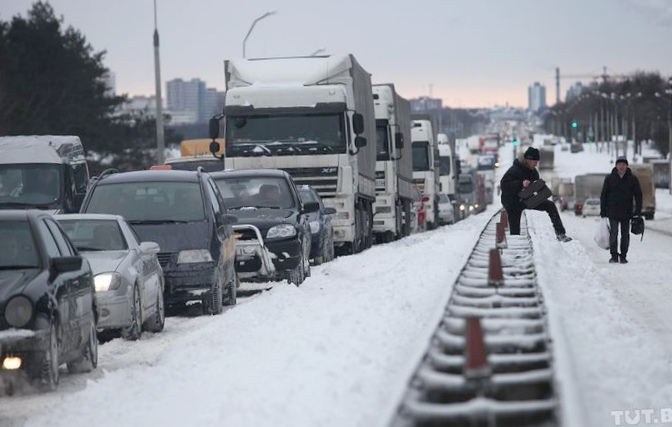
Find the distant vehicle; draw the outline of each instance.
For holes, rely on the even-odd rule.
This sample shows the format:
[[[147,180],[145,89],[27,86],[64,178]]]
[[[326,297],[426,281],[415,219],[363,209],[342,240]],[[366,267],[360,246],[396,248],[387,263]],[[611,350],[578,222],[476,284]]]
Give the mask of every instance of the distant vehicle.
[[[65,362],[70,372],[87,372],[96,368],[98,359],[98,342],[96,334],[97,309],[94,294],[94,281],[90,265],[77,251],[63,230],[50,214],[35,210],[0,210],[0,306],[2,310],[2,319],[0,323],[0,374],[6,387],[18,386],[26,379],[43,390],[55,390],[59,382],[59,366]]]
[[[570,145],[570,152],[572,153],[576,153],[584,151],[584,148],[582,143],[578,142],[572,142]]]
[[[237,238],[235,263],[237,271],[241,278],[252,280],[279,280],[284,279],[299,286],[310,274],[310,256],[312,239],[308,214],[319,210],[320,205],[316,202],[303,203],[293,180],[288,173],[277,169],[243,169],[212,173],[212,177],[223,197],[225,205],[237,216],[238,222],[234,227]]]
[[[569,210],[573,210],[575,209],[576,199],[574,196],[566,196],[561,199],[561,204],[560,202],[561,210],[562,211]]]
[[[221,314],[224,305],[236,305],[238,282],[234,264],[236,242],[232,227],[237,218],[228,214],[218,189],[209,174],[197,171],[150,170],[119,173],[112,171],[102,174],[92,185],[83,203],[81,213],[104,213],[120,215],[126,218],[142,241],[158,242],[161,249],[157,256],[163,270],[165,283],[164,296],[166,307],[180,309],[192,301],[201,301],[205,314]]]
[[[96,214],[67,214],[55,216],[76,248],[90,263],[93,271],[97,305],[100,312],[98,323],[98,331],[120,331],[123,338],[129,340],[136,340],[140,338],[142,331],[159,332],[163,330],[165,319],[163,292],[163,273],[157,257],[160,249],[156,242],[140,242],[139,238],[124,218],[118,215]]]
[[[439,196],[439,206],[438,204],[439,212],[439,225],[452,224],[455,222],[454,205],[446,194],[440,193]]]
[[[46,135],[31,135],[29,136],[12,136],[0,137],[0,209],[27,209],[34,208],[48,210],[57,213],[73,213],[79,210],[89,184],[89,172],[81,140],[76,136]]]
[[[629,165],[632,173],[638,178],[642,193],[642,216],[649,221],[654,219],[656,209],[655,186],[653,171],[653,164],[634,163]]]
[[[333,208],[329,207],[325,207],[319,195],[315,189],[308,185],[304,185],[299,188],[299,194],[304,205],[311,202],[316,202],[321,206],[318,210],[307,214],[312,238],[310,259],[311,258],[315,266],[334,259],[334,249],[332,217],[337,211]]]
[[[600,198],[587,198],[583,204],[582,211],[582,215],[584,218],[588,216],[600,216]]]

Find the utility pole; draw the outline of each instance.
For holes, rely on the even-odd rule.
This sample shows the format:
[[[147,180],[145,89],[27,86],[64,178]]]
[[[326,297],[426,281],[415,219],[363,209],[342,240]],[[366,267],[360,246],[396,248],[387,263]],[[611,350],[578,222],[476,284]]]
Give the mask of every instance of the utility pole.
[[[556,67],[555,71],[556,87],[556,104],[560,104],[560,71],[559,67]]]
[[[160,75],[159,39],[157,20],[156,0],[154,0],[154,33],[153,37],[154,53],[155,77],[156,118],[156,129],[157,147],[156,160],[158,165],[164,164],[164,155],[165,147],[164,132],[162,108],[161,80]]]

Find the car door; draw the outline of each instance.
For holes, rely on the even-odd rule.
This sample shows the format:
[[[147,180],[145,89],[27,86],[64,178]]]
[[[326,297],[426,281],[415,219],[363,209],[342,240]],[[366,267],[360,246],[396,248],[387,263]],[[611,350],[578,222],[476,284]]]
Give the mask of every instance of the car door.
[[[68,297],[69,323],[71,327],[70,334],[72,348],[78,347],[83,342],[87,340],[90,332],[89,327],[92,321],[92,311],[94,294],[91,284],[91,278],[84,268],[77,271],[70,272],[63,274],[66,285],[68,288]],[[61,256],[78,256],[77,252],[65,233],[53,218],[45,218],[44,220],[59,249]]]
[[[128,262],[132,267],[138,273],[137,280],[140,287],[143,317],[143,321],[153,313],[148,310],[152,309],[157,299],[158,272],[152,261],[152,257],[156,262],[156,255],[142,252],[139,246],[140,242],[139,238],[132,228],[126,223],[119,223],[127,243],[129,249]]]

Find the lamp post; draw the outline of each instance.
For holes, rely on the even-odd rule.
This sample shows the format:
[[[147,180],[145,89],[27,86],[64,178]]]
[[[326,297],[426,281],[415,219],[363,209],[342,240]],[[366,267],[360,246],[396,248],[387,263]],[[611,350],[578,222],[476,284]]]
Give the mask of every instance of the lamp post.
[[[323,47],[316,50],[308,56],[316,56],[321,53],[323,53],[326,49]]]
[[[257,22],[261,20],[277,13],[276,11],[269,11],[254,20],[251,25],[244,39],[242,49],[242,55],[244,59],[246,56],[246,43],[255,26]]]
[[[157,23],[156,0],[154,0],[154,32],[153,36],[154,54],[155,76],[155,82],[156,116],[155,120],[156,124],[157,152],[156,157],[157,164],[160,165],[164,163],[164,157],[165,145],[163,119],[162,108],[161,80],[160,75],[159,41],[159,37]]]

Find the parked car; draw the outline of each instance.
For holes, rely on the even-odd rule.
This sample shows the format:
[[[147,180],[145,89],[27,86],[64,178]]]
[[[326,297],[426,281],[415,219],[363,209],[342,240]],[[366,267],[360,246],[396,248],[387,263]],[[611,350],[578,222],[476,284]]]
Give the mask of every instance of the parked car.
[[[211,174],[223,196],[225,205],[239,218],[235,228],[238,240],[236,251],[236,268],[241,278],[251,280],[286,280],[297,285],[301,284],[310,274],[311,235],[308,214],[319,210],[319,203],[315,202],[302,203],[297,187],[289,174],[281,170],[273,169],[252,169],[248,170],[230,170]]]
[[[18,387],[26,380],[45,390],[55,390],[59,382],[59,366],[65,363],[70,372],[87,372],[96,368],[98,359],[97,314],[92,270],[88,262],[78,252],[62,229],[48,212],[34,210],[5,210],[0,213],[0,328],[0,375],[8,381],[3,383],[7,388]]]
[[[202,301],[204,313],[217,314],[222,313],[223,305],[236,305],[238,281],[234,264],[236,243],[232,225],[237,219],[227,212],[218,189],[208,174],[202,171],[148,170],[120,173],[109,171],[95,179],[84,200],[80,213],[103,213],[120,215],[126,218],[142,241],[157,242],[162,250],[157,255],[165,277],[164,296],[166,308],[181,308],[191,301]]]
[[[125,219],[119,215],[99,214],[71,214],[55,216],[72,242],[78,250],[89,262],[93,270],[97,304],[99,310],[98,331],[120,331],[123,338],[129,340],[138,340],[143,330],[154,332],[160,332],[164,329],[165,315],[163,293],[163,273],[157,257],[160,249],[156,242],[141,241]]]
[[[300,197],[304,205],[311,202],[315,202],[319,204],[319,209],[313,212],[307,214],[312,238],[310,259],[311,258],[315,266],[334,259],[334,247],[332,219],[332,215],[336,213],[336,209],[331,207],[325,207],[320,196],[314,188],[308,185],[304,185],[298,188]]]
[[[599,216],[601,208],[600,207],[600,198],[588,198],[583,204],[582,211],[582,215],[585,219],[586,216]]]
[[[452,224],[455,222],[454,205],[450,199],[447,195],[443,193],[439,193],[439,202],[438,206],[439,214],[439,225]]]

